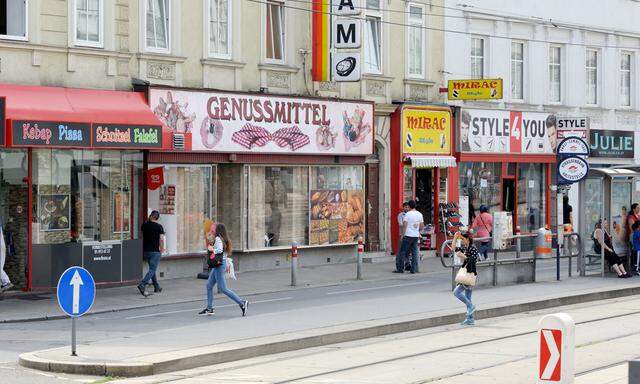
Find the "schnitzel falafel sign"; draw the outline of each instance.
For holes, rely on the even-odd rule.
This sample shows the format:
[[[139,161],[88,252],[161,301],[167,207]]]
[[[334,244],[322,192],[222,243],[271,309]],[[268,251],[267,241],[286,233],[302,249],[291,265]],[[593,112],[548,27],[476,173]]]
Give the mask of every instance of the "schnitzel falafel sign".
[[[305,98],[296,98],[257,94],[241,94],[217,91],[196,91],[162,88],[152,88],[149,95],[151,108],[155,114],[171,132],[190,136],[190,140],[184,140],[191,145],[187,150],[212,152],[255,153],[281,153],[347,155],[370,155],[373,149],[373,103]]]

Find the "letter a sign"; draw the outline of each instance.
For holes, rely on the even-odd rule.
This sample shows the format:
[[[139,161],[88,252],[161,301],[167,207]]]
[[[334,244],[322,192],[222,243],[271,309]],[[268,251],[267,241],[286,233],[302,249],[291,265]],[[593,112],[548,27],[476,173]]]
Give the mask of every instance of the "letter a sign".
[[[361,12],[361,7],[360,0],[332,0],[334,8],[332,13],[338,16],[348,16],[359,15]]]
[[[568,384],[574,382],[574,351],[575,347],[574,340],[575,324],[569,315],[562,313],[544,316],[539,322],[538,335],[538,365],[536,375],[538,384]]]

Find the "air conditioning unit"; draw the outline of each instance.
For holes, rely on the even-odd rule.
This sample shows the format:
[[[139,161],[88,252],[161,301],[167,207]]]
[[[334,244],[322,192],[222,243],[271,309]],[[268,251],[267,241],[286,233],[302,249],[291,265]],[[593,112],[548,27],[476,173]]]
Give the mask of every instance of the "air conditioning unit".
[[[185,135],[180,133],[174,133],[173,136],[173,149],[176,150],[184,150],[185,146]]]

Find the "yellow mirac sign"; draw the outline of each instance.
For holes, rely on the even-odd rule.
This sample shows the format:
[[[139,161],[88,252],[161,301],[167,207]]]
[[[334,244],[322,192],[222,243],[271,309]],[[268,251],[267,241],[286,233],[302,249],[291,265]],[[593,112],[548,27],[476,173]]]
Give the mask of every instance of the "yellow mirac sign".
[[[503,83],[502,79],[475,79],[471,80],[448,80],[448,100],[498,100],[503,98]]]
[[[426,106],[405,106],[402,111],[402,128],[403,154],[450,154],[451,150],[451,114],[449,110],[431,108]]]

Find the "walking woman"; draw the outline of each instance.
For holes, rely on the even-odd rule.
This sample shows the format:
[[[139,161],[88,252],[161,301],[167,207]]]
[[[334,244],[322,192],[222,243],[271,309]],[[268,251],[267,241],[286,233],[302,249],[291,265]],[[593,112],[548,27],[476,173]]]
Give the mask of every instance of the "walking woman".
[[[598,254],[602,254],[602,244],[604,244],[604,255],[605,259],[618,275],[618,278],[625,278],[632,277],[626,271],[620,258],[616,253],[613,247],[610,234],[608,233],[606,229],[608,225],[606,218],[600,218],[596,224],[592,237],[594,244],[594,251]]]
[[[232,245],[227,233],[226,228],[222,223],[215,224],[215,236],[213,240],[213,245],[207,234],[208,251],[207,260],[210,270],[206,287],[207,297],[207,307],[200,312],[199,315],[214,315],[214,302],[213,287],[218,284],[220,291],[239,305],[243,315],[245,317],[249,302],[240,298],[237,294],[229,289],[226,285],[225,277],[226,265],[229,261],[226,257],[232,253]]]
[[[465,325],[475,325],[474,315],[476,308],[472,301],[472,290],[475,283],[475,278],[477,275],[476,265],[478,258],[478,250],[473,244],[473,234],[468,230],[461,230],[461,244],[460,249],[456,254],[463,262],[461,268],[466,268],[467,273],[475,276],[472,277],[473,283],[469,284],[458,283],[453,292],[454,296],[466,305],[467,310],[465,320],[460,324]]]

